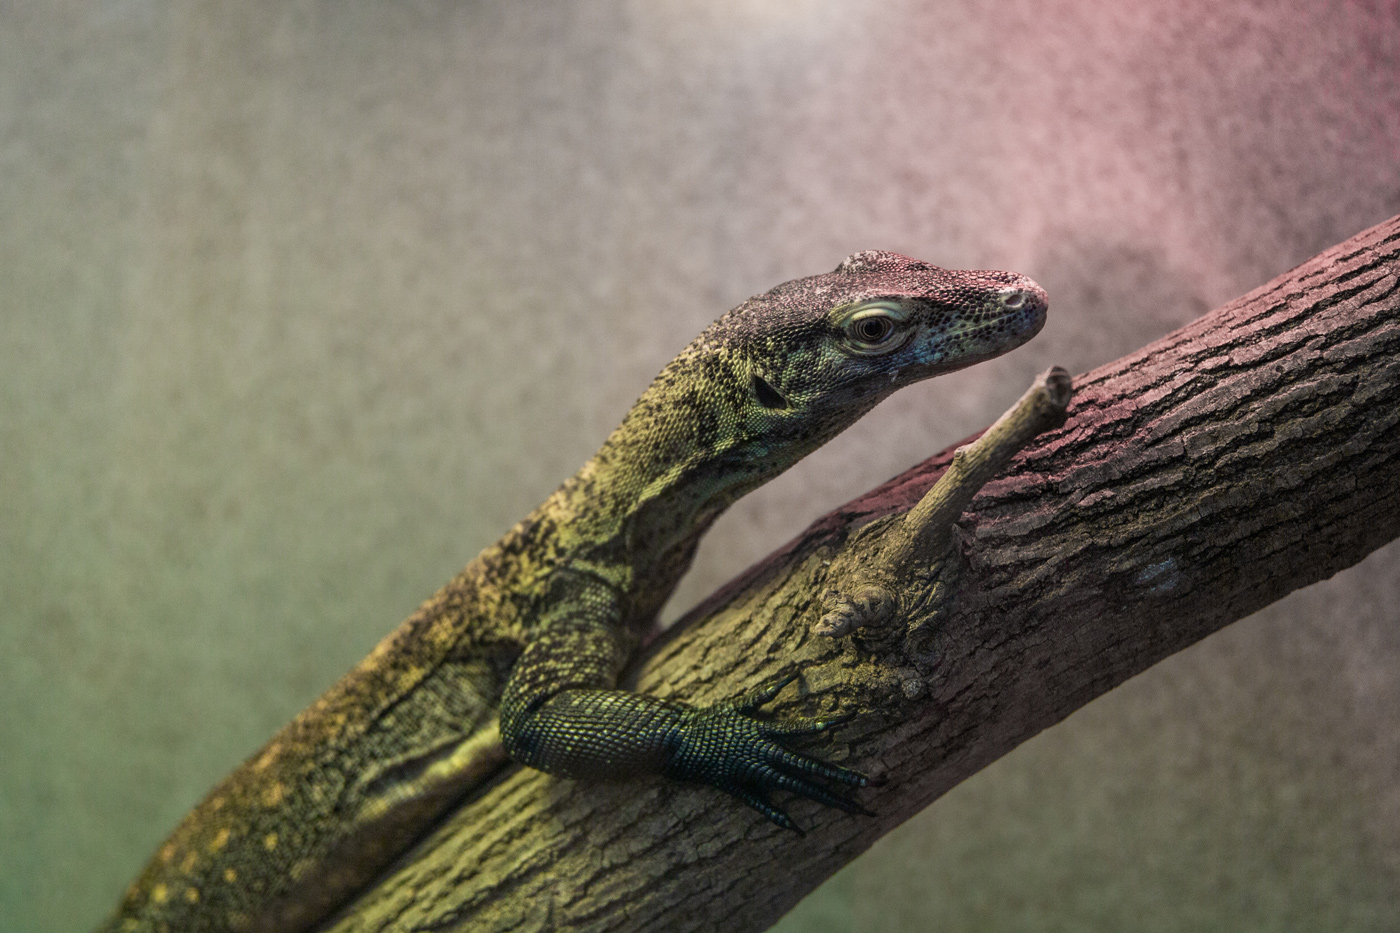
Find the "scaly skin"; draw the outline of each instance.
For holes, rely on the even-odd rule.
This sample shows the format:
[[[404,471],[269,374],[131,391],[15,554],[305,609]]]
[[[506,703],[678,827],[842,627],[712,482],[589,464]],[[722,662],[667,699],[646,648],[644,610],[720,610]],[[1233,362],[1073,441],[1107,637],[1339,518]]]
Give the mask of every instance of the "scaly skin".
[[[698,708],[614,689],[619,672],[688,565],[701,535],[726,507],[830,439],[899,387],[1001,354],[1030,339],[1045,322],[1046,295],[1033,281],[1013,273],[947,271],[891,253],[867,252],[848,257],[834,272],[786,283],[724,314],[663,370],[595,456],[547,500],[432,597],[346,676],[212,791],[180,824],[132,887],[104,930],[131,933],[218,931],[300,933],[344,902],[502,759],[490,721],[498,708],[501,744],[516,761],[559,775],[605,780],[651,773],[718,786],[786,827],[794,824],[766,798],[780,788],[853,812],[861,809],[837,788],[863,786],[863,775],[785,750],[782,739],[831,725],[822,721],[771,722],[751,715],[780,683],[728,703]]]

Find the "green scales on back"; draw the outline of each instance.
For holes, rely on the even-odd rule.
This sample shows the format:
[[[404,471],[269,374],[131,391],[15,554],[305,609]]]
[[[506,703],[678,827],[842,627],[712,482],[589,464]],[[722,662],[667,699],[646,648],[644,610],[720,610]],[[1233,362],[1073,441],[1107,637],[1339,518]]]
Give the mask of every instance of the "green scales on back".
[[[1045,323],[1046,295],[1032,280],[1010,272],[945,270],[892,253],[866,250],[848,258],[831,273],[787,282],[723,315],[665,367],[593,458],[543,503],[428,600],[349,673],[215,788],[181,823],[130,889],[104,931],[297,933],[321,920],[371,879],[506,756],[553,774],[601,781],[653,774],[720,787],[785,827],[794,824],[768,797],[781,789],[856,813],[849,789],[866,784],[861,774],[786,750],[784,738],[825,728],[826,721],[770,721],[752,715],[761,698],[700,708],[614,689],[619,672],[689,564],[700,536],[726,507],[823,444],[902,386],[999,355],[1029,340]]]

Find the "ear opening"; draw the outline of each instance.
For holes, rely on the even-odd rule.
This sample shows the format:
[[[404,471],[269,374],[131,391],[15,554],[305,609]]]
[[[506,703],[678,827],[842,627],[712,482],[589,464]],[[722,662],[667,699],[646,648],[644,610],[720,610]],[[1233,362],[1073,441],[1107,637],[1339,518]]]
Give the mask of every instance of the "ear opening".
[[[755,372],[751,377],[752,387],[756,398],[763,407],[770,409],[785,409],[789,407],[788,400],[770,384]]]

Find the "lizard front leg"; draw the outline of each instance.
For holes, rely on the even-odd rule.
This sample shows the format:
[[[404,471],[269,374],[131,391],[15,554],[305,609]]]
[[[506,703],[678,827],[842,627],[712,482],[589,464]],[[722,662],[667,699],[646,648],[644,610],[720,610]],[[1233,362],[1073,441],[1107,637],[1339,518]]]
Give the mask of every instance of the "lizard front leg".
[[[713,786],[734,795],[782,827],[801,831],[788,815],[769,801],[773,790],[786,790],[847,812],[865,813],[862,807],[821,783],[860,788],[869,782],[861,773],[788,750],[783,740],[827,730],[840,719],[769,720],[754,714],[796,675],[751,691],[735,700],[699,707],[613,688],[626,654],[619,637],[601,622],[574,615],[552,620],[520,655],[501,698],[501,736],[507,752],[520,763],[561,776],[594,780],[618,780],[649,774]]]

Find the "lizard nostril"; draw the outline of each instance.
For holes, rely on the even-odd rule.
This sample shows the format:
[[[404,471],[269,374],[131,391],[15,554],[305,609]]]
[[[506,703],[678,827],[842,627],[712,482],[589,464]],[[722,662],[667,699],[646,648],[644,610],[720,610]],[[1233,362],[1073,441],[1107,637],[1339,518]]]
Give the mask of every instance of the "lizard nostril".
[[[1013,310],[1019,309],[1027,303],[1029,296],[1025,290],[1018,289],[1008,294],[1003,297],[1003,303],[1004,307]]]

